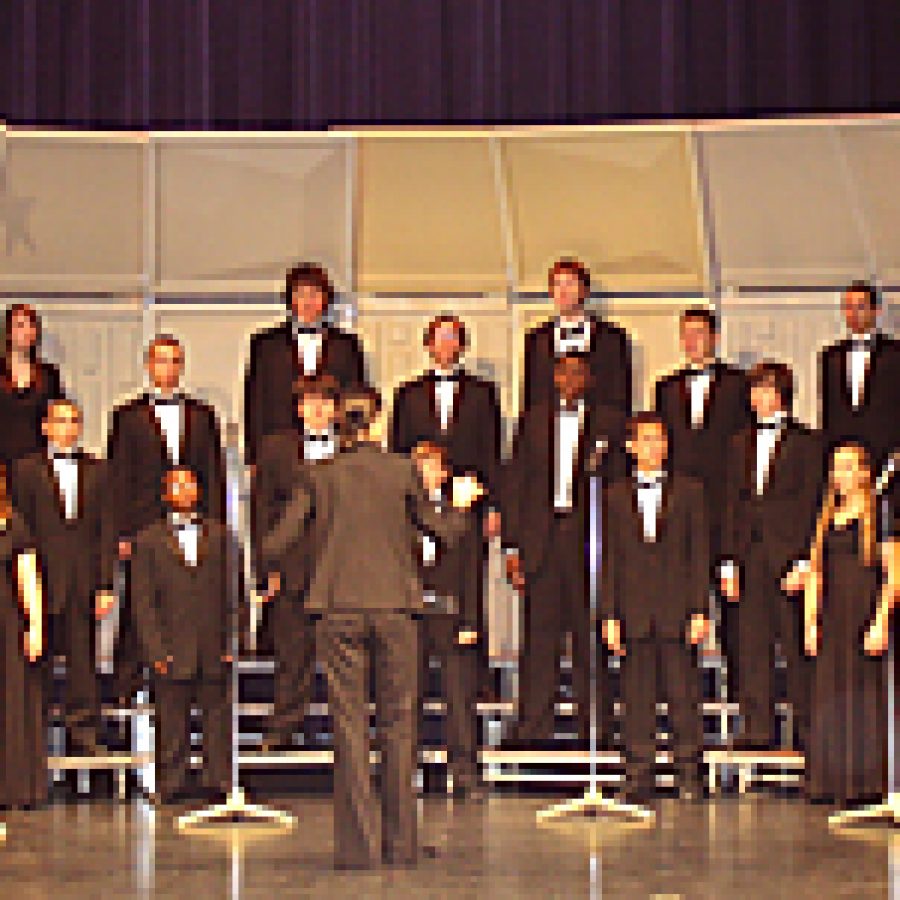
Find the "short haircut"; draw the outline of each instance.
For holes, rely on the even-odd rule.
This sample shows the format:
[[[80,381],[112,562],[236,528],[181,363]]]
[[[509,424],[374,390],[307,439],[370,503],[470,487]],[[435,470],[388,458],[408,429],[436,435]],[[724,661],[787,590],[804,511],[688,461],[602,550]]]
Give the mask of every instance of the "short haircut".
[[[429,457],[439,457],[442,465],[446,466],[448,463],[448,454],[446,448],[432,441],[421,441],[412,448],[411,457],[417,462]]]
[[[446,324],[452,324],[456,331],[457,338],[462,349],[468,348],[469,335],[465,325],[459,317],[449,313],[439,315],[430,321],[423,334],[423,345],[427,348],[432,345],[436,331],[442,326]]]
[[[881,302],[880,293],[874,284],[870,281],[859,279],[852,282],[848,285],[844,291],[845,295],[851,293],[860,293],[865,295],[869,306],[873,308],[879,307]]]
[[[44,419],[49,419],[54,413],[57,407],[67,407],[78,414],[80,420],[82,417],[82,412],[79,405],[73,398],[63,396],[50,399],[47,403],[44,415]]]
[[[291,308],[292,297],[297,288],[303,286],[312,286],[321,292],[326,298],[326,309],[333,301],[335,292],[333,284],[325,268],[318,264],[310,262],[303,262],[292,267],[287,273],[285,283],[285,297],[286,305]]]
[[[340,385],[336,378],[328,373],[322,373],[316,376],[301,376],[296,379],[292,388],[294,403],[299,403],[308,396],[319,396],[326,399],[338,400],[340,396]]]
[[[788,407],[792,404],[794,389],[794,377],[791,369],[786,363],[770,360],[764,360],[755,364],[749,371],[747,376],[750,389],[758,386],[771,385],[777,390],[781,398],[783,406]]]
[[[589,295],[591,290],[591,282],[590,273],[588,267],[578,259],[569,257],[565,257],[557,260],[550,268],[548,272],[548,289],[552,294],[552,289],[556,278],[559,274],[566,273],[574,274],[578,279],[582,289],[582,293],[585,297]]]
[[[700,321],[704,322],[711,333],[715,334],[719,334],[719,322],[717,314],[713,309],[703,306],[686,308],[682,313],[680,319],[682,325],[687,322],[692,321]]]
[[[637,437],[638,432],[641,427],[647,425],[658,425],[668,438],[668,430],[664,420],[660,414],[651,410],[634,413],[628,419],[626,425],[626,436],[628,441],[634,441]]]
[[[183,356],[184,352],[182,342],[172,335],[167,333],[162,333],[154,336],[148,344],[145,352],[145,356],[148,360],[153,354],[157,347],[164,346],[176,348],[181,351]]]

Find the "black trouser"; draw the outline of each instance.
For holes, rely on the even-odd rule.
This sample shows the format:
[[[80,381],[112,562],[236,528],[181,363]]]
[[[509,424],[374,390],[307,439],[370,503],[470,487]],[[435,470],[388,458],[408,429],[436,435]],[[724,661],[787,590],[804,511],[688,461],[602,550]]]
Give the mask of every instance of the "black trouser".
[[[157,792],[164,801],[169,801],[186,789],[190,768],[191,707],[195,704],[200,708],[202,721],[204,760],[202,775],[202,785],[210,790],[226,792],[230,783],[231,715],[227,694],[227,681],[224,677],[213,680],[200,678],[181,680],[155,674],[154,681],[155,711],[155,733]]]
[[[780,582],[783,572],[770,565],[761,553],[750,552],[743,568],[742,594],[737,605],[737,644],[730,666],[730,682],[743,719],[743,740],[767,746],[775,739],[776,727],[775,705],[777,698],[774,663],[777,641],[786,664],[786,698],[793,708],[795,735],[803,745],[808,734],[811,679],[811,665],[802,648],[802,596],[791,599],[781,591]]]
[[[302,598],[295,595],[277,596],[270,604],[269,614],[271,618],[275,660],[275,697],[274,712],[269,727],[269,733],[285,741],[302,725],[307,706],[311,699],[315,674],[315,628],[304,608]]]
[[[477,782],[477,717],[474,706],[477,680],[478,646],[460,646],[457,642],[458,621],[456,616],[435,613],[424,615],[421,626],[420,661],[420,684],[425,686],[429,660],[433,655],[440,660],[443,692],[447,708],[445,733],[448,755],[448,768],[453,777],[454,788],[471,789]]]
[[[676,764],[684,777],[696,778],[702,744],[702,713],[699,707],[700,689],[693,650],[680,639],[666,639],[653,635],[629,640],[626,627],[624,636],[626,653],[621,660],[621,684],[625,713],[623,729],[627,764],[631,778],[643,786],[652,785],[650,778],[655,763],[657,726],[656,703],[664,699],[668,705],[668,717],[672,734],[672,749]]]
[[[418,702],[418,622],[402,612],[377,611],[369,612],[327,613],[317,624],[317,641],[326,673],[335,744],[334,790],[334,830],[335,864],[342,866],[371,867],[383,861],[395,864],[413,864],[417,855],[416,801],[412,781],[415,768],[416,707]],[[381,752],[380,802],[376,799],[370,772],[369,693],[367,684],[370,664],[374,662],[378,741]]]
[[[48,615],[48,626],[47,645],[50,659],[58,655],[64,656],[66,660],[66,676],[62,702],[66,727],[96,729],[99,719],[99,693],[95,665],[95,619],[88,597],[70,597],[63,611]],[[52,665],[49,673],[52,679]]]
[[[587,588],[586,553],[583,544],[583,531],[575,516],[555,518],[544,561],[538,571],[527,576],[524,610],[523,648],[520,656],[519,715],[516,738],[523,741],[546,740],[553,737],[558,679],[558,661],[566,631],[572,634],[572,676],[577,709],[578,732],[581,739],[587,739],[589,730],[590,668],[590,612]],[[605,696],[603,670],[598,663],[598,701]]]

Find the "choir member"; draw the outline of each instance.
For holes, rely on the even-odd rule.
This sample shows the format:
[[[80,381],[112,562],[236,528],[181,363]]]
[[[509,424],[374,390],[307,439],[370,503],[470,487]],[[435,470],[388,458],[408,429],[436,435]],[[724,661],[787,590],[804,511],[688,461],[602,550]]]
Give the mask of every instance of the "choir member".
[[[66,660],[66,688],[63,701],[65,727],[68,734],[70,752],[96,752],[99,721],[99,695],[95,664],[95,617],[102,617],[112,604],[114,545],[111,527],[107,464],[81,449],[82,413],[72,400],[54,399],[49,402],[42,428],[47,447],[20,459],[14,463],[11,482],[14,502],[40,550],[47,596],[47,641],[50,659],[61,654]]]
[[[308,467],[324,464],[333,459],[341,446],[337,423],[339,387],[334,377],[324,374],[317,377],[301,376],[295,386],[295,401],[300,427],[268,435],[261,441],[253,489],[253,529],[256,560],[262,560],[262,539],[280,515],[296,484]],[[274,713],[263,743],[263,752],[292,748],[294,733],[303,723],[306,706],[311,699],[315,664],[315,631],[305,607],[305,599],[312,573],[315,551],[309,543],[293,546],[286,558],[278,561],[276,572],[287,572],[285,582],[293,587],[275,598],[267,610],[276,663]],[[259,571],[260,580],[264,582],[264,598],[273,598],[276,592],[268,590],[268,573]]]
[[[699,769],[703,735],[699,682],[693,648],[705,641],[709,630],[708,607],[710,572],[709,538],[703,482],[668,467],[668,433],[662,418],[654,412],[638,413],[629,420],[627,448],[633,459],[632,477],[607,486],[605,501],[604,556],[601,598],[604,639],[611,652],[621,657],[621,679],[625,713],[623,728],[630,799],[640,803],[652,796],[655,788],[656,703],[666,699],[675,761],[679,771],[682,797],[700,797]]]
[[[586,266],[577,260],[564,258],[557,261],[548,272],[549,291],[557,316],[525,335],[523,409],[554,402],[554,360],[564,355],[578,353],[587,358],[594,391],[592,401],[620,412],[623,422],[631,412],[632,394],[632,368],[630,339],[623,329],[585,311],[584,304],[591,292],[590,274]]]
[[[115,506],[114,525],[120,561],[129,561],[135,535],[151,524],[165,518],[167,511],[160,494],[160,484],[165,473],[174,466],[186,466],[196,473],[200,483],[202,513],[209,518],[225,521],[225,474],[219,424],[214,408],[182,391],[181,384],[184,367],[184,350],[178,339],[161,333],[149,343],[144,356],[148,387],[136,398],[116,406],[112,414],[107,450]],[[142,662],[135,638],[130,603],[120,609],[115,668],[119,695],[125,703],[142,685]]]
[[[749,749],[768,748],[775,735],[775,710],[774,653],[777,642],[787,666],[787,699],[792,705],[796,740],[805,747],[809,720],[809,668],[803,653],[799,611],[781,594],[781,578],[805,551],[814,526],[818,494],[823,475],[822,448],[818,436],[792,418],[793,378],[791,370],[781,363],[765,361],[754,366],[748,376],[753,424],[733,437],[724,450],[728,458],[725,514],[721,544],[720,588],[727,602],[738,603],[735,652],[728,673],[743,720],[743,734],[737,746]]]
[[[228,650],[229,624],[230,566],[238,564],[229,549],[229,535],[223,523],[202,512],[200,476],[187,466],[170,467],[163,479],[167,516],[146,526],[134,540],[132,571],[132,599],[138,634],[151,665],[155,703],[155,756],[157,780],[154,802],[168,804],[193,794],[189,786],[191,747],[191,710],[194,705],[200,709],[203,733],[202,795],[212,800],[221,800],[229,786],[231,713],[227,698],[227,665],[232,661]]]
[[[254,466],[264,435],[293,427],[292,387],[299,375],[312,376],[328,373],[343,387],[360,386],[366,382],[363,352],[357,337],[324,322],[334,296],[334,288],[326,271],[316,264],[303,263],[291,269],[286,276],[286,302],[289,312],[288,318],[279,325],[257,332],[252,336],[245,382],[244,414],[245,418],[244,449],[246,464]]]
[[[42,580],[34,541],[23,518],[12,506],[7,485],[7,471],[3,466],[0,470],[0,561],[3,567],[0,582],[0,808],[33,808],[46,802],[48,784],[43,660],[45,653],[45,605]]]
[[[395,393],[389,437],[390,448],[396,452],[409,453],[420,441],[428,441],[446,449],[451,469],[475,473],[487,488],[489,509],[482,509],[480,516],[472,518],[473,530],[456,553],[468,552],[467,579],[453,590],[460,597],[463,591],[475,591],[474,596],[465,598],[466,605],[479,613],[474,623],[481,634],[485,633],[483,618],[483,578],[477,576],[485,570],[486,546],[479,533],[479,521],[486,538],[497,536],[501,526],[496,499],[496,478],[501,452],[501,413],[497,387],[491,382],[467,372],[460,361],[470,341],[464,323],[454,315],[442,315],[433,319],[425,330],[424,343],[432,366],[423,374],[400,385]],[[487,642],[480,639],[477,652],[479,668],[478,681],[485,693],[490,693]]]
[[[554,395],[551,402],[542,401],[524,410],[517,427],[511,457],[505,468],[502,492],[503,537],[508,551],[507,565],[513,584],[524,585],[524,621],[519,684],[519,715],[511,742],[531,744],[553,739],[559,651],[566,632],[572,635],[573,685],[577,700],[579,740],[587,740],[590,645],[587,538],[589,521],[589,475],[596,469],[609,479],[622,471],[619,456],[624,425],[620,408],[590,403],[590,361],[583,355],[568,354],[554,361]]]
[[[454,796],[472,801],[485,799],[478,782],[477,716],[474,709],[477,681],[477,649],[480,637],[480,611],[473,601],[478,594],[465,584],[481,574],[473,570],[464,540],[452,546],[445,545],[428,532],[421,534],[422,565],[421,575],[425,591],[427,610],[422,619],[420,634],[420,684],[424,696],[430,659],[435,656],[440,662],[444,696],[446,703],[446,742],[448,753],[448,771],[452,779]],[[424,482],[446,484],[450,469],[447,451],[438,445],[423,440],[413,448],[412,456]],[[447,502],[446,490],[437,489],[431,498],[440,510]],[[430,467],[438,470],[434,475],[426,471]]]
[[[869,452],[859,444],[844,443],[832,450],[826,494],[821,504],[808,558],[798,562],[784,578],[784,589],[803,598],[805,651],[815,659],[811,711],[811,737],[807,755],[808,797],[815,801],[834,801],[840,804],[878,800],[887,789],[886,727],[884,665],[881,657],[887,646],[896,580],[889,566],[897,547],[878,543],[877,501]]]
[[[41,321],[35,309],[30,305],[18,303],[8,307],[5,314],[6,347],[0,369],[0,422],[4,423],[0,437],[0,461],[10,463],[16,459],[35,452],[43,447],[41,427],[48,400],[64,396],[59,372],[56,366],[40,358]]]
[[[464,514],[484,491],[474,477],[453,479],[450,506],[439,512],[426,493],[440,488],[440,483],[422,483],[411,459],[382,450],[375,426],[378,409],[377,393],[367,388],[359,397],[345,401],[343,415],[359,429],[355,445],[339,453],[331,464],[310,468],[285,507],[282,516],[263,541],[264,556],[275,564],[294,542],[305,540],[309,517],[318,520],[318,552],[307,601],[308,608],[320,615],[316,637],[326,674],[335,741],[334,795],[335,861],[337,868],[370,868],[381,864],[414,866],[418,853],[415,797],[412,782],[415,760],[415,712],[418,700],[418,621],[425,600],[416,556],[417,524],[450,544],[466,528]],[[379,745],[382,753],[380,800],[376,800],[371,778],[367,677],[374,671]],[[441,474],[437,467],[428,467],[429,476]]]

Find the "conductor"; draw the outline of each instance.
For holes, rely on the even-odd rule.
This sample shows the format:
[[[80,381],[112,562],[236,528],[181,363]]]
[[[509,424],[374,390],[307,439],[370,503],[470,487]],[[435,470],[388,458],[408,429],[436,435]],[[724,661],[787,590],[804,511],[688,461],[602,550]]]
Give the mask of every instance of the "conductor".
[[[277,563],[295,542],[306,540],[308,527],[315,530],[316,557],[306,610],[317,617],[316,641],[324,664],[335,740],[334,804],[336,868],[371,868],[380,865],[413,866],[418,854],[414,784],[418,651],[418,615],[423,611],[423,591],[416,554],[417,535],[423,528],[440,542],[454,543],[468,526],[465,511],[483,494],[483,487],[473,475],[452,478],[449,507],[439,508],[429,497],[437,493],[448,474],[440,467],[427,468],[420,477],[411,458],[382,450],[377,427],[381,400],[374,390],[364,389],[342,398],[342,424],[348,448],[331,461],[307,470],[261,544],[267,572],[277,571]],[[380,804],[371,783],[367,672],[375,672],[378,741],[381,752]],[[275,578],[274,589],[291,589]]]

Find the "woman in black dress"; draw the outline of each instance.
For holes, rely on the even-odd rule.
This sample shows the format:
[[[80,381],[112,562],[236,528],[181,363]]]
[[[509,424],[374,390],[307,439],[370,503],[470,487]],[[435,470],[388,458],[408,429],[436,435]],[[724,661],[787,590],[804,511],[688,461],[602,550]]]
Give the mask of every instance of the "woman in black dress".
[[[43,666],[45,614],[39,565],[27,528],[18,513],[13,510],[8,496],[5,470],[0,467],[0,614],[0,808],[32,808],[46,802],[48,785],[44,711]]]
[[[43,448],[41,425],[48,400],[64,396],[58,367],[41,360],[38,353],[41,334],[41,322],[36,310],[28,304],[13,304],[7,308],[5,318],[5,349],[0,368],[0,462],[7,463]]]
[[[807,791],[810,801],[844,804],[868,802],[884,796],[887,784],[887,746],[883,652],[886,647],[893,586],[884,574],[892,546],[877,543],[877,502],[868,452],[857,444],[845,444],[832,451],[826,492],[821,506],[808,562],[797,565],[786,578],[786,590],[803,594],[806,654],[815,657],[812,691],[811,737],[807,761]]]

